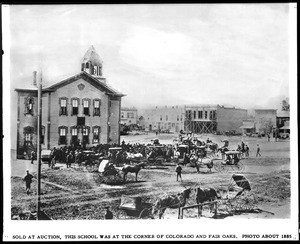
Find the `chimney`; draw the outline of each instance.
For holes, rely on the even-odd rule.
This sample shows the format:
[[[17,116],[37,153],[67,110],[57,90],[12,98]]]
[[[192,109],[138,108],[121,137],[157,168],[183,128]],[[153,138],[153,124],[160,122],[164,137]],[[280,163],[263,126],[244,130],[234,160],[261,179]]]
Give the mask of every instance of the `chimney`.
[[[33,85],[36,86],[37,86],[37,71],[33,71]]]

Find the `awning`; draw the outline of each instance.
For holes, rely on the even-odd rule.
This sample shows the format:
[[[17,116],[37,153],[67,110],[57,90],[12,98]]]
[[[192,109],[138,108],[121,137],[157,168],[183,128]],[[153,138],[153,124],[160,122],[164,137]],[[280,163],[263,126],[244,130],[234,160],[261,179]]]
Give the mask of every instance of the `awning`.
[[[239,128],[244,129],[250,129],[254,128],[254,126],[248,125],[244,125]]]

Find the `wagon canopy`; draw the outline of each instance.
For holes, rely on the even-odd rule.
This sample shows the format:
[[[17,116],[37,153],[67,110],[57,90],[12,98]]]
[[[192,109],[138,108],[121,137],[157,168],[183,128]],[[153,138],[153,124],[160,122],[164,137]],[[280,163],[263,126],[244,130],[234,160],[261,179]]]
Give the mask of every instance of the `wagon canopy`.
[[[141,208],[142,201],[141,197],[132,197],[122,196],[121,199],[121,203],[119,208],[123,210],[130,210],[134,211],[142,209]]]
[[[110,161],[106,159],[104,160],[102,160],[99,166],[98,170],[101,174],[102,173],[111,168],[111,167],[114,168],[114,167],[111,163],[110,165]]]
[[[249,190],[250,191],[251,189],[249,181],[241,174],[233,174],[232,177],[234,181],[235,181],[237,185],[245,190]]]

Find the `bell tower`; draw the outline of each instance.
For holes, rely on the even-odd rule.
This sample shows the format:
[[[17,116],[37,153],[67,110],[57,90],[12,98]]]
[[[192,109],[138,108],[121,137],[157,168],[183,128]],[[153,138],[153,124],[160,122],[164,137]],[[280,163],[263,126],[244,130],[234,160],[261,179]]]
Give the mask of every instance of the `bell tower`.
[[[102,77],[102,65],[103,63],[99,56],[96,52],[95,47],[94,49],[93,44],[87,51],[84,56],[81,62],[81,71],[84,71],[96,77]]]

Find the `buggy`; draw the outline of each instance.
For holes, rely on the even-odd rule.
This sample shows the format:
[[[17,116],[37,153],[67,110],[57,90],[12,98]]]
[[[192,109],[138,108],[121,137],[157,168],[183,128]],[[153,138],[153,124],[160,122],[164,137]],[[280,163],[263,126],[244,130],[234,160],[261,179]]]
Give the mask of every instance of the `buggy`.
[[[122,219],[127,218],[127,216],[142,218],[148,218],[152,216],[151,209],[152,211],[152,207],[151,203],[147,203],[143,202],[141,197],[132,197],[122,196],[121,201],[119,208],[119,213],[117,219]]]
[[[103,159],[99,165],[98,169],[96,172],[92,172],[94,173],[94,180],[99,183],[113,184],[117,184],[123,181],[121,176],[119,172],[114,166],[108,159]]]
[[[219,209],[223,209],[227,212],[231,214],[234,212],[247,212],[252,211],[256,208],[257,200],[254,194],[251,190],[252,190],[249,182],[244,175],[240,174],[233,174],[231,178],[227,187],[227,190],[224,190],[222,194],[222,200],[220,200],[219,205]]]
[[[166,161],[165,156],[164,146],[158,145],[154,146],[149,146],[150,149],[151,147],[154,151],[155,155],[156,156],[152,158],[152,157],[147,159],[146,161],[148,161],[149,165],[161,165]]]
[[[241,152],[237,151],[229,151],[225,152],[225,159],[222,159],[214,165],[216,171],[218,172],[227,173],[229,170],[230,169],[235,172],[240,172],[244,171],[245,167],[241,161],[242,159],[240,155],[241,155]]]

